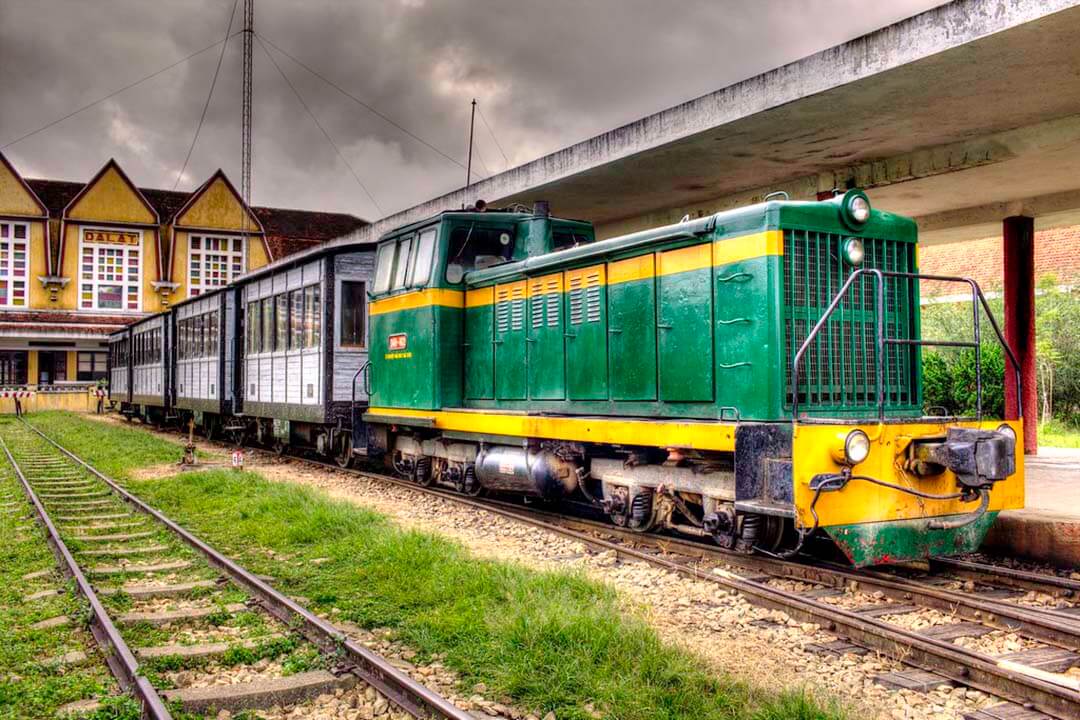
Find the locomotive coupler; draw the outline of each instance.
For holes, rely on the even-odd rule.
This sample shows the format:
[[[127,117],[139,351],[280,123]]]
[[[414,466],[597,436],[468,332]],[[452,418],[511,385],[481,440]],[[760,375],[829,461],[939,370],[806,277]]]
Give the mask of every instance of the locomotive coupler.
[[[955,474],[959,486],[973,497],[976,490],[991,487],[994,482],[1005,479],[1015,473],[1015,438],[1007,432],[955,427],[949,429],[944,442],[927,442],[917,441],[912,444],[912,456],[909,465],[918,475],[938,474],[947,468]]]

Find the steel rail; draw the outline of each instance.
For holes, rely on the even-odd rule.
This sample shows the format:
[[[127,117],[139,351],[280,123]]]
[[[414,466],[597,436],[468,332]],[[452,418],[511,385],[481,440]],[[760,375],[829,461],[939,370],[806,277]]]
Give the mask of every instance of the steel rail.
[[[417,718],[434,717],[449,720],[474,720],[473,716],[404,673],[384,658],[352,640],[330,623],[312,613],[203,541],[168,517],[130,492],[24,419],[26,425],[71,460],[108,485],[114,493],[137,509],[162,523],[187,544],[201,553],[210,564],[224,573],[234,582],[248,590],[268,612],[283,622],[299,629],[308,639],[328,653],[340,652],[351,663],[357,676],[378,690],[402,710]]]
[[[814,623],[861,646],[880,652],[894,659],[938,674],[952,681],[986,692],[1064,720],[1080,717],[1080,692],[1006,667],[1001,667],[992,657],[963,648],[952,643],[893,626],[883,621],[770,586],[762,582],[733,576],[722,576],[663,557],[595,537],[590,534],[522,513],[520,508],[510,509],[365,471],[350,471],[356,475],[378,481],[388,481],[537,527],[674,572],[722,586],[740,593],[756,604],[780,610],[801,621]],[[599,526],[610,532],[615,528]],[[860,583],[870,580],[859,577]]]
[[[171,715],[162,699],[148,679],[141,673],[139,663],[109,616],[90,583],[61,537],[46,509],[4,441],[0,437],[0,445],[17,476],[24,491],[35,510],[38,521],[46,531],[48,543],[56,556],[64,573],[73,579],[80,594],[84,596],[91,610],[90,625],[91,632],[104,654],[107,664],[122,690],[133,693],[140,703],[142,716],[154,720],[171,720]]]
[[[930,560],[930,568],[937,566],[960,577],[973,580],[979,580],[1066,597],[1080,597],[1080,580],[1051,575],[1046,575],[1041,573],[953,558],[935,558]]]

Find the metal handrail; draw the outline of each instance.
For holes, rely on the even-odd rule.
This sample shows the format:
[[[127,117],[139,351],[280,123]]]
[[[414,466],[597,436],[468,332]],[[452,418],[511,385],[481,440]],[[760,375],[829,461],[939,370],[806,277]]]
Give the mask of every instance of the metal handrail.
[[[356,383],[361,374],[364,373],[364,391],[369,397],[371,392],[370,387],[370,374],[369,369],[371,364],[370,360],[364,362],[358,369],[354,375],[351,385],[351,402],[354,407],[356,403]]]
[[[976,369],[976,414],[978,420],[982,421],[982,385],[980,308],[985,311],[998,340],[1005,352],[1014,371],[1017,390],[1016,403],[1017,418],[1022,419],[1022,379],[1018,361],[1003,335],[977,282],[971,278],[888,271],[871,268],[863,268],[855,271],[850,275],[806,337],[793,359],[791,401],[793,423],[799,421],[799,369],[807,350],[843,300],[857,278],[867,275],[874,277],[875,297],[875,338],[876,358],[877,422],[885,422],[885,397],[884,358],[886,345],[969,347],[975,349]],[[884,299],[885,277],[963,283],[970,286],[972,294],[973,342],[898,338],[886,338],[884,320],[885,314]]]

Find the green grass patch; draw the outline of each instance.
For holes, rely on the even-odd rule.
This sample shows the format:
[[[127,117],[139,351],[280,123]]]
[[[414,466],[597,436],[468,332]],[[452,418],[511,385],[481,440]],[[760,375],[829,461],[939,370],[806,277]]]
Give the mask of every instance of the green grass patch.
[[[1040,447],[1080,448],[1080,428],[1057,420],[1053,420],[1040,424],[1038,428],[1038,439]]]
[[[541,714],[553,709],[560,720],[593,720],[588,705],[608,717],[627,720],[688,719],[758,720],[839,718],[844,713],[799,693],[776,697],[708,671],[697,659],[662,642],[644,619],[623,612],[615,590],[577,573],[534,572],[518,565],[476,559],[464,547],[434,534],[400,529],[382,516],[299,486],[268,482],[255,473],[218,470],[136,482],[130,472],[141,464],[154,464],[175,458],[175,446],[136,430],[98,424],[60,413],[31,417],[40,428],[113,476],[127,478],[133,491],[219,548],[228,548],[253,572],[271,575],[282,591],[311,598],[315,608],[368,628],[386,627],[418,653],[417,662],[441,653],[447,666],[460,673],[465,689],[483,681],[495,696],[509,696],[517,704]],[[296,652],[289,656],[289,671],[308,669]]]

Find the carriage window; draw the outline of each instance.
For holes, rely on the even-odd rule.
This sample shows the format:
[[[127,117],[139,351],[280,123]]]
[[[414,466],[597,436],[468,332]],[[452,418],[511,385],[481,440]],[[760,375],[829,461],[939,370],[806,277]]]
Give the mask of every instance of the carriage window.
[[[289,311],[288,306],[289,300],[286,292],[275,296],[274,300],[276,307],[275,311],[276,317],[276,331],[275,348],[278,350],[284,350],[288,347],[289,333]]]
[[[455,284],[460,283],[467,272],[497,265],[510,261],[513,257],[514,243],[514,232],[512,228],[484,228],[473,225],[455,228],[450,237],[448,252],[448,263],[446,273],[447,282]]]
[[[379,293],[384,292],[389,289],[393,268],[393,264],[397,243],[393,242],[387,242],[379,247],[377,256],[375,277],[373,287],[373,292]]]
[[[219,347],[219,315],[217,311],[207,314],[207,321],[208,332],[207,341],[207,356],[216,357]]]
[[[408,273],[409,260],[411,259],[412,237],[400,241],[394,272],[393,289],[399,289],[405,287]]]
[[[262,334],[261,337],[261,352],[270,352],[273,350],[274,332],[274,313],[273,298],[269,297],[261,299]]]
[[[434,253],[436,233],[436,228],[430,228],[421,232],[416,242],[416,248],[414,266],[411,277],[408,282],[409,286],[413,287],[426,284],[430,278],[431,268]]]
[[[259,323],[260,319],[259,312],[259,305],[257,301],[253,301],[248,303],[246,318],[247,326],[247,352],[252,353],[258,353],[260,332],[259,331]]]
[[[340,323],[341,331],[340,346],[345,347],[364,347],[365,339],[365,306],[366,302],[365,283],[354,281],[342,281],[340,297]]]
[[[289,293],[290,317],[290,334],[289,349],[301,349],[303,342],[303,290],[294,290]]]
[[[310,288],[313,299],[312,346],[317,348],[321,342],[321,324],[322,314],[321,293],[319,284]]]
[[[304,288],[303,325],[303,347],[309,348],[318,346],[321,335],[321,309],[319,305],[319,289],[317,284]]]

